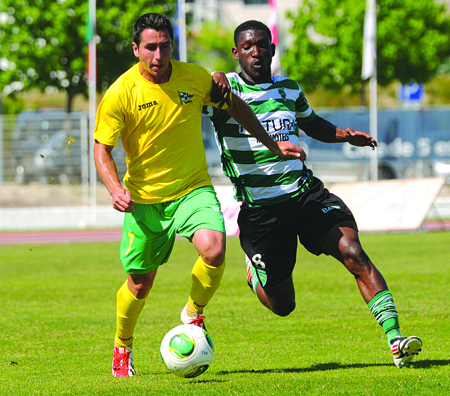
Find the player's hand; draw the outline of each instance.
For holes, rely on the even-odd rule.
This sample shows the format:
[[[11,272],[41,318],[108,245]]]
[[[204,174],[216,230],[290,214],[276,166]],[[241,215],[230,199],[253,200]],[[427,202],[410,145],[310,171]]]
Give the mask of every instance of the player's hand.
[[[352,145],[362,147],[368,146],[372,148],[374,151],[376,146],[377,148],[377,142],[368,134],[364,132],[360,131],[354,130],[351,128],[346,128],[344,132],[345,134],[345,140]]]
[[[134,200],[131,199],[131,195],[130,191],[124,188],[120,187],[113,190],[111,194],[113,201],[112,205],[114,209],[120,212],[132,212],[135,210],[134,205]]]
[[[281,157],[290,158],[295,158],[299,159],[303,162],[306,160],[307,156],[305,152],[301,147],[296,145],[291,142],[285,141],[287,142],[276,142],[278,146],[279,152],[280,153],[274,153]]]
[[[226,102],[229,106],[231,105],[230,100],[231,85],[230,85],[229,81],[226,76],[223,72],[214,72],[212,75],[212,88],[210,96],[212,102],[219,103],[218,107],[221,109]]]

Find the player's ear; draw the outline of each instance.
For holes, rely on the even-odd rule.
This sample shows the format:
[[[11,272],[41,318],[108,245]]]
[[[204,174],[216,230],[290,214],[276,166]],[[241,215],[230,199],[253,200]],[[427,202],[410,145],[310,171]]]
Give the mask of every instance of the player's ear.
[[[272,57],[275,56],[276,48],[275,44],[273,42],[271,45],[271,51]]]
[[[132,44],[133,50],[135,57],[139,57],[139,50],[138,46],[134,41]]]
[[[232,48],[232,53],[233,57],[235,60],[239,60],[238,53],[238,49],[235,47]]]

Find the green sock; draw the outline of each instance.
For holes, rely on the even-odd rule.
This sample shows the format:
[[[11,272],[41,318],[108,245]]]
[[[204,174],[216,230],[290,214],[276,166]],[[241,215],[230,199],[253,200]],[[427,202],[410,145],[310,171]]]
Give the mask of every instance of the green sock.
[[[375,318],[382,327],[388,339],[388,345],[391,345],[391,340],[398,336],[401,336],[400,329],[398,314],[395,305],[393,298],[391,294],[388,290],[386,290],[376,294],[374,298],[369,302],[368,306]]]
[[[393,329],[392,329],[387,332],[386,333],[388,339],[388,343],[389,347],[391,345],[391,341],[396,337],[401,337],[401,333],[399,328],[395,328]]]
[[[255,268],[252,266],[251,265],[252,282],[252,286],[255,293],[256,295],[257,293],[257,286],[259,282],[258,276],[257,276]]]

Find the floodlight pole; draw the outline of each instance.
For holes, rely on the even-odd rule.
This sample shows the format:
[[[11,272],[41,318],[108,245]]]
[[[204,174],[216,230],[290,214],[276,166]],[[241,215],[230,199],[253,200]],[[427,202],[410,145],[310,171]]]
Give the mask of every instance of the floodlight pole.
[[[378,142],[378,130],[377,97],[377,82],[376,67],[374,74],[370,79],[370,108],[369,112],[370,122],[370,135]],[[371,152],[370,161],[370,180],[374,181],[378,180],[378,157],[377,148]]]
[[[363,39],[363,54],[362,79],[365,80],[370,77],[370,108],[369,112],[370,120],[370,135],[376,140],[378,139],[377,104],[377,70],[376,47],[376,33],[377,29],[376,10],[376,0],[366,0],[366,4]],[[378,153],[375,149],[370,156],[370,179],[374,181],[378,180]]]
[[[179,60],[185,62],[187,61],[187,52],[186,29],[186,7],[185,0],[177,0],[177,9],[178,7],[177,21],[179,36],[179,44],[178,42],[179,50]]]
[[[96,59],[96,0],[89,0],[89,12],[92,17],[92,22],[94,25],[94,33],[92,38],[89,42],[89,112],[89,160],[90,197],[90,202],[91,220],[94,225],[96,221],[97,181],[97,174],[94,159],[94,146],[93,133],[95,125],[95,120],[97,108],[96,101],[96,84],[97,80]]]

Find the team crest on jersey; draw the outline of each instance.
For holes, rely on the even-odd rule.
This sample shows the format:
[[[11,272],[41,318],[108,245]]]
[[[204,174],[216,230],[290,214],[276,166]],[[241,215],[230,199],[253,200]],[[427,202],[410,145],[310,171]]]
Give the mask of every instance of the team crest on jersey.
[[[192,94],[190,94],[178,91],[179,96],[181,101],[181,104],[187,104],[192,102],[192,98],[195,96]]]
[[[278,90],[278,91],[283,100],[286,100],[286,94],[283,87],[279,87]]]
[[[266,271],[265,271],[261,269],[257,268],[256,270],[258,274],[258,277],[260,281],[262,286],[266,286],[265,285],[267,282],[267,275]]]

